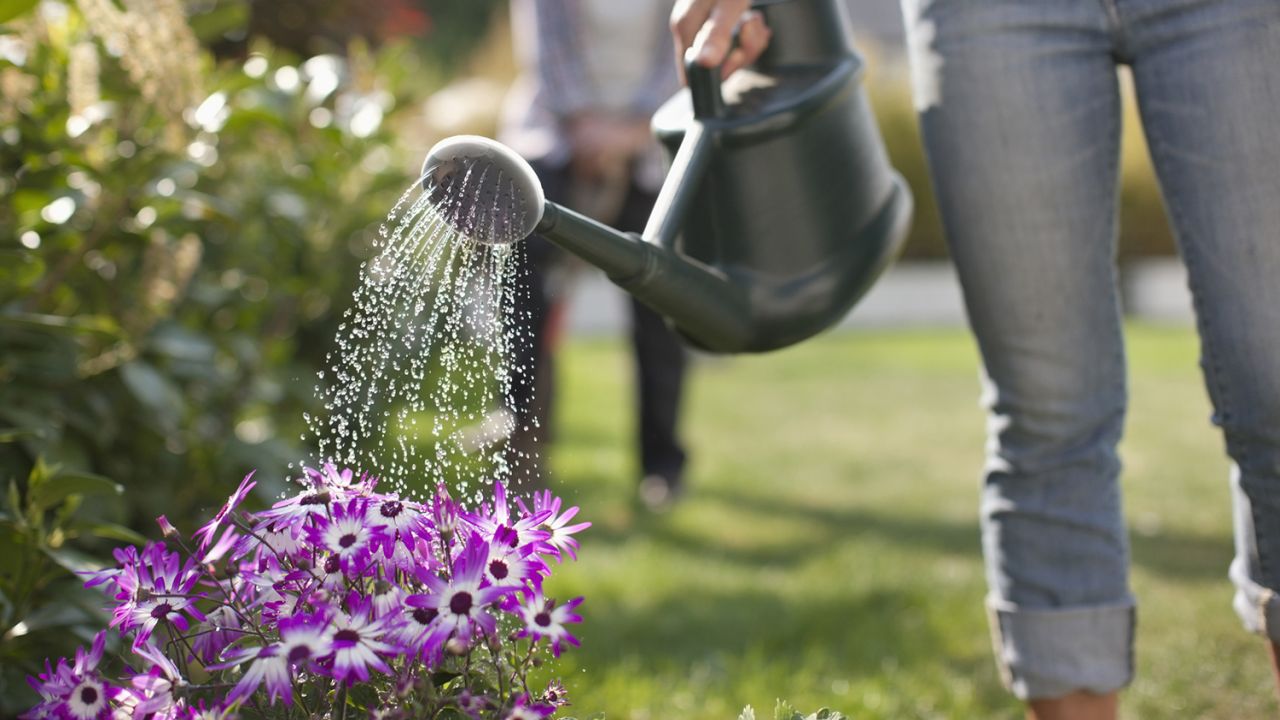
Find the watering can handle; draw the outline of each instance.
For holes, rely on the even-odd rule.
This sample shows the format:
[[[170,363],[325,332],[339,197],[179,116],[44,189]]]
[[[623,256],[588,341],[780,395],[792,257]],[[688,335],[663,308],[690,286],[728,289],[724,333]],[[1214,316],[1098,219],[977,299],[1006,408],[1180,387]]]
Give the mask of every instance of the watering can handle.
[[[721,67],[708,68],[698,64],[691,54],[685,58],[685,68],[688,85],[690,91],[694,117],[700,120],[723,118],[725,108],[721,90]]]

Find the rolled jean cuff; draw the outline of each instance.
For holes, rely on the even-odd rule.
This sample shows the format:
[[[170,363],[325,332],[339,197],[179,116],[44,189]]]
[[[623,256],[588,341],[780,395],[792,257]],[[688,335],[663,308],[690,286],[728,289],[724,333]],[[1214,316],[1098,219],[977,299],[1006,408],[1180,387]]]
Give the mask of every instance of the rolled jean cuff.
[[[1005,686],[1021,700],[1056,698],[1080,690],[1101,694],[1121,689],[1130,683],[1134,675],[1133,645],[1136,613],[1133,598],[1121,603],[1081,608],[1020,608],[1016,604],[989,597],[987,602],[995,654]]]
[[[1254,581],[1249,574],[1247,564],[1238,559],[1231,566],[1230,576],[1236,587],[1233,605],[1245,628],[1250,632],[1269,638],[1272,642],[1280,643],[1280,595]]]

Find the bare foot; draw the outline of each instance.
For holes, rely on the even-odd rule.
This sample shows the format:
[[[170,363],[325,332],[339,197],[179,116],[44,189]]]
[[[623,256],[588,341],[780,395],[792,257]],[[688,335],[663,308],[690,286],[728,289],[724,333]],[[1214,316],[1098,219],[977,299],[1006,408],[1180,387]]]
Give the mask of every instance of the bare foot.
[[[1035,700],[1029,703],[1027,714],[1028,720],[1116,720],[1118,708],[1118,693],[1114,692],[1102,695],[1079,691],[1062,697],[1049,699]]]

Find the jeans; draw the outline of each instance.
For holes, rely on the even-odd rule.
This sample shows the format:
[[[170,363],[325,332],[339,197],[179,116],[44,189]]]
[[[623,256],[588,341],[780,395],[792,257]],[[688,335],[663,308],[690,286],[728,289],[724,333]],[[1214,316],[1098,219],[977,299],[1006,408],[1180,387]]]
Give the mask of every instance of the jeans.
[[[1206,386],[1234,468],[1232,484],[1237,514],[1237,557],[1229,573],[1237,588],[1235,605],[1247,628],[1280,641],[1280,607],[1272,590],[1280,589],[1280,141],[1280,3],[1275,0],[903,0],[916,100],[940,209],[983,363],[983,404],[988,413],[988,443],[981,506],[993,639],[1007,685],[1023,699],[1056,697],[1079,689],[1105,693],[1131,681],[1135,604],[1127,579],[1128,545],[1121,504],[1118,450],[1126,407],[1125,363],[1115,257],[1120,111],[1117,65],[1129,65],[1151,154],[1194,297]]]

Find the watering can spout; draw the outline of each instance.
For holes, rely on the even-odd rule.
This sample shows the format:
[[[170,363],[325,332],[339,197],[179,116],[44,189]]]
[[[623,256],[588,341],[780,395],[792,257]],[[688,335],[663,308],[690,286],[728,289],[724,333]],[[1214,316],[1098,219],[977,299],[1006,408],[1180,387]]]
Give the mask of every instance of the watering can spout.
[[[546,199],[534,171],[523,158],[498,142],[480,136],[457,136],[445,139],[432,148],[424,165],[422,182],[436,209],[452,227],[478,242],[492,245],[513,243],[536,232],[601,270],[616,284],[669,319],[694,345],[721,352],[741,352],[748,348],[751,333],[746,294],[717,271],[634,234],[624,233]],[[651,225],[669,232],[676,224],[661,219],[674,214],[657,212]]]
[[[906,236],[912,202],[906,185],[891,167],[861,83],[862,61],[851,46],[843,0],[756,0],[774,36],[761,59],[721,83],[718,70],[686,64],[689,87],[668,101],[653,118],[654,130],[674,159],[643,235],[625,234],[545,199],[536,175],[525,160],[495,141],[476,137],[449,138],[431,150],[424,168],[424,185],[441,199],[435,204],[453,225],[482,243],[510,243],[535,232],[605,271],[614,282],[665,317],[692,345],[718,353],[760,352],[792,345],[839,322],[897,255]]]

